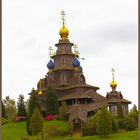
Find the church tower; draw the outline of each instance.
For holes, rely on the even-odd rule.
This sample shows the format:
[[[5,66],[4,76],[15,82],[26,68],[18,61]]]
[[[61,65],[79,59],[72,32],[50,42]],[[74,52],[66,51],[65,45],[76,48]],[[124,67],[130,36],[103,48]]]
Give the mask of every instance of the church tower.
[[[104,106],[107,106],[106,99],[106,98],[96,92],[100,88],[95,86],[87,84],[83,72],[79,59],[79,52],[76,45],[75,44],[70,42],[68,37],[69,33],[69,31],[66,27],[65,22],[65,15],[64,11],[61,12],[62,20],[62,26],[59,32],[60,37],[59,41],[56,45],[55,43],[56,48],[56,52],[53,52],[53,51],[52,47],[49,47],[49,51],[50,59],[48,63],[47,64],[48,72],[44,78],[40,79],[37,85],[37,87],[36,92],[38,96],[38,100],[40,104],[42,112],[46,113],[45,106],[45,99],[46,89],[50,86],[56,90],[59,106],[61,107],[63,102],[65,102],[68,107],[67,113],[69,117],[68,121],[72,126],[73,130],[80,129],[83,124],[85,124],[88,118],[89,117],[96,113],[96,111],[100,109]]]
[[[79,56],[78,51],[75,45],[69,41],[68,37],[69,33],[69,31],[66,27],[65,24],[65,20],[64,15],[65,15],[64,11],[61,12],[62,18],[62,27],[59,32],[60,38],[58,43],[56,44],[55,45],[57,49],[55,53],[52,52],[52,48],[51,47],[49,48],[50,52],[50,60],[47,66],[49,70],[50,71],[46,74],[48,75],[47,80],[47,85],[54,87],[62,87],[68,86],[73,84],[71,80],[71,76],[72,78],[75,72],[76,72],[81,75],[82,75],[79,82],[85,83],[85,79],[83,75],[82,74],[82,69],[80,65],[80,61],[78,59]],[[75,52],[72,52],[72,46],[75,50]]]
[[[107,102],[109,106],[109,111],[111,111],[114,116],[118,116],[118,110],[117,112],[118,106],[117,108],[118,104],[121,104],[123,110],[123,114],[126,115],[127,115],[129,111],[128,106],[128,104],[131,104],[131,102],[123,98],[123,96],[121,92],[116,90],[117,84],[114,79],[114,73],[115,71],[112,67],[112,83],[111,81],[110,86],[112,90],[109,92],[108,91],[106,96]]]

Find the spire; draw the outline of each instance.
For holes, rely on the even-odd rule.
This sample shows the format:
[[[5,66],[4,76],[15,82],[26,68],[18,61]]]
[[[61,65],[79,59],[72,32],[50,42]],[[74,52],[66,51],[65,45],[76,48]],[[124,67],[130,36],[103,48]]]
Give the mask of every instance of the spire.
[[[111,71],[112,71],[112,83],[111,81],[110,85],[112,89],[116,89],[117,85],[117,84],[114,80],[114,73],[115,71],[113,67]]]
[[[59,34],[62,39],[62,40],[66,40],[67,39],[69,34],[69,30],[65,27],[65,12],[63,11],[61,11],[61,15],[62,23],[62,27],[59,32]]]

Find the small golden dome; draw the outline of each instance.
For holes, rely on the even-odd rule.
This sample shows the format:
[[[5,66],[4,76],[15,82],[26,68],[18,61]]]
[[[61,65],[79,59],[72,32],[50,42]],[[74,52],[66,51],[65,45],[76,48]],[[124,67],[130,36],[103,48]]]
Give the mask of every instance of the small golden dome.
[[[59,36],[60,35],[62,39],[66,39],[67,38],[69,34],[69,30],[63,25],[59,32]]]
[[[39,90],[38,95],[42,95],[43,94],[41,90]]]
[[[117,87],[117,83],[113,80],[110,84],[110,85],[112,88],[116,88]]]

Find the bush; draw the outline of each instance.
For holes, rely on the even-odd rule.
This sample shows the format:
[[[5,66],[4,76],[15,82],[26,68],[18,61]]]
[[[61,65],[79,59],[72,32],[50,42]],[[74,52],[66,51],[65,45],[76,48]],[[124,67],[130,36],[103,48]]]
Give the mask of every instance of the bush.
[[[137,123],[138,126],[138,113],[137,106],[135,104],[132,109],[130,111],[129,115],[130,117],[135,119]]]
[[[96,135],[97,134],[96,129],[96,128],[97,127],[93,126],[86,125],[82,127],[82,136],[89,136]]]
[[[113,118],[112,123],[112,130],[114,133],[118,131],[119,127],[119,124],[117,119]]]
[[[61,105],[61,107],[59,109],[59,114],[57,118],[59,120],[61,120],[68,121],[69,117],[68,113],[67,112],[68,108],[66,102],[62,102]]]
[[[127,130],[135,130],[136,126],[137,128],[137,123],[135,119],[128,116],[126,116],[123,121],[123,128]]]
[[[99,135],[104,135],[102,136],[107,135],[111,133],[112,133],[112,117],[111,112],[109,112],[104,106],[102,109],[98,111],[95,115],[97,114],[96,119],[97,119],[96,126],[96,130]]]
[[[124,119],[122,119],[118,118],[117,120],[119,128],[120,129],[121,129],[125,126],[123,126]]]
[[[43,124],[43,119],[38,108],[35,108],[32,115],[30,122],[29,129],[30,129],[32,134],[35,135],[36,135],[40,132],[42,132]]]
[[[6,118],[2,118],[2,125],[3,125],[9,122],[8,121]]]
[[[50,137],[53,136],[57,137],[58,136],[67,136],[71,134],[71,130],[70,127],[66,129],[61,129],[57,126],[48,124],[50,125],[46,128],[45,127],[45,131],[44,129],[45,133],[47,133]]]

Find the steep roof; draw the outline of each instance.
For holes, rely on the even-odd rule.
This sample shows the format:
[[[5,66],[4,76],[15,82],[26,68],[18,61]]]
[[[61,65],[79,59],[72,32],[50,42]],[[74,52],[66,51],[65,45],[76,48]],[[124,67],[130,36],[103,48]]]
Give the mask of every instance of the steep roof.
[[[69,121],[70,122],[71,122],[75,119],[79,119],[84,122],[88,121],[87,120],[87,111],[83,109],[83,106],[79,104],[74,104],[68,112],[69,114],[70,112]]]
[[[131,101],[124,99],[122,94],[120,94],[122,93],[115,90],[114,91],[108,92],[106,96],[107,102],[110,103],[116,103],[120,102],[130,104],[131,102]]]
[[[110,103],[118,103],[118,102],[131,104],[131,101],[124,99],[119,99],[114,97],[110,99],[107,99],[107,102]]]
[[[58,101],[63,101],[64,100],[71,99],[84,98],[93,98],[91,96],[87,95],[84,93],[70,93],[68,94],[63,96],[58,99]]]
[[[97,110],[102,108],[102,107],[107,105],[106,102],[98,103],[96,103],[92,102],[94,103],[84,104],[75,104],[70,107],[69,106],[68,113],[70,114],[69,118],[69,122],[71,122],[76,119],[80,119],[81,121],[86,122],[87,120],[87,113],[91,111],[95,111],[96,113]]]

